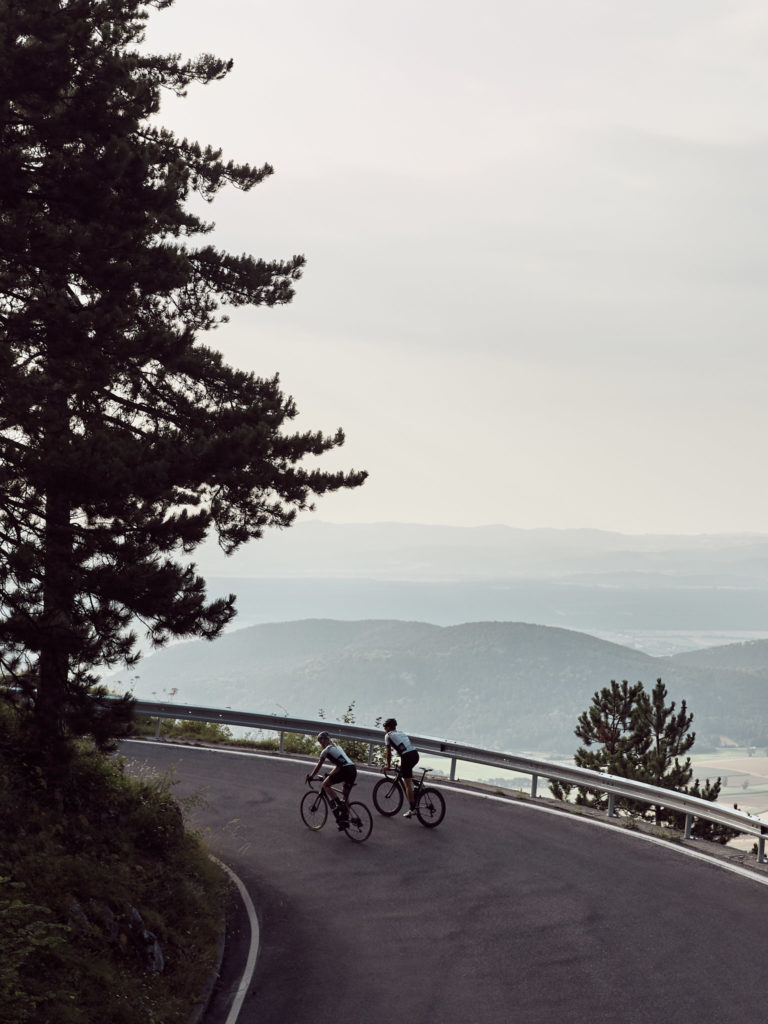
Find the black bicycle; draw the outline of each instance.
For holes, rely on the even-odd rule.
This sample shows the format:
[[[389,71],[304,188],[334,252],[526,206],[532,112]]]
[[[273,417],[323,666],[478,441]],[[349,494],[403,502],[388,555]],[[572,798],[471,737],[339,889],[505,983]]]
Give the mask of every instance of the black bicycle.
[[[332,811],[335,819],[341,828],[353,842],[363,842],[370,836],[372,829],[372,817],[367,807],[362,802],[343,800]],[[330,801],[322,787],[322,783],[327,776],[306,781],[311,790],[302,797],[300,805],[301,818],[307,827],[315,831],[322,829],[328,818],[330,805]],[[320,783],[316,787],[313,783]]]
[[[439,790],[424,786],[424,778],[431,768],[417,769],[422,772],[421,778],[414,782],[415,813],[422,824],[430,829],[440,824],[445,815],[445,801]],[[386,777],[377,782],[373,790],[373,803],[379,813],[388,817],[394,816],[402,807],[405,795],[405,787],[400,770],[384,769]]]

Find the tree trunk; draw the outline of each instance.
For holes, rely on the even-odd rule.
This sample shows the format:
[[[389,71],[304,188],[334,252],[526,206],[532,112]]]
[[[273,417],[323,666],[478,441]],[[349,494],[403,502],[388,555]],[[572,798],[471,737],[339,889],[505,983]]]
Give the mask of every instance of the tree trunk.
[[[65,736],[66,710],[71,643],[73,588],[73,535],[70,504],[65,481],[52,473],[46,492],[43,569],[43,606],[40,630],[37,697],[35,703],[35,716],[42,743],[59,747]],[[47,448],[49,452],[59,451],[66,442],[68,427],[66,396],[54,393],[50,398],[48,410],[51,415]]]

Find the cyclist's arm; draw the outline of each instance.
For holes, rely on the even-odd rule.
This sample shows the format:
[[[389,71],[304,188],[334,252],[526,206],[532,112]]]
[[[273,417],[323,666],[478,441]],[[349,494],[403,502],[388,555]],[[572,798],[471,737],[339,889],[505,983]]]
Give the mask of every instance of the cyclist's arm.
[[[310,773],[308,773],[307,778],[308,780],[314,778],[319,771],[326,757],[325,750],[321,755],[319,759],[314,767]]]

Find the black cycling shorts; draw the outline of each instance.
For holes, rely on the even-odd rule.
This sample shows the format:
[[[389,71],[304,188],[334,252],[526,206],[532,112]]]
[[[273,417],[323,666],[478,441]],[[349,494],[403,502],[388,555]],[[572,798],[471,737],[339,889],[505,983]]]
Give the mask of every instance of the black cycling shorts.
[[[419,762],[419,754],[417,750],[412,750],[404,753],[400,756],[400,772],[403,778],[408,779],[412,778],[414,766]]]
[[[330,786],[335,786],[341,784],[345,784],[351,787],[355,783],[357,771],[355,764],[336,766],[329,775],[328,782]]]

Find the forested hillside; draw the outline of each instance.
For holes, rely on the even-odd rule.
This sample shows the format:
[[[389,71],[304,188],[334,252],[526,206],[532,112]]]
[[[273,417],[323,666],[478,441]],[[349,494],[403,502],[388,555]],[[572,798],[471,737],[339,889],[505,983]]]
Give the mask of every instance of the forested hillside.
[[[741,743],[768,744],[768,715],[764,709],[768,667],[745,673],[736,664],[717,666],[714,651],[703,665],[690,664],[684,657],[658,658],[572,630],[510,622],[480,622],[448,627],[392,620],[341,621],[318,619],[254,626],[227,634],[212,645],[201,641],[176,645],[141,662],[132,686],[137,697],[166,700],[173,689],[176,702],[229,707],[296,716],[317,716],[320,709],[333,721],[355,700],[360,724],[373,725],[378,716],[394,715],[414,732],[518,751],[533,751],[552,756],[569,756],[577,745],[573,732],[579,713],[586,708],[594,691],[615,679],[650,684],[662,676],[674,701],[686,700],[694,718],[698,751],[716,745],[724,735]]]
[[[768,640],[754,640],[745,642],[725,645],[707,649],[682,653],[674,656],[675,662],[681,665],[712,669],[731,669],[768,676]]]

